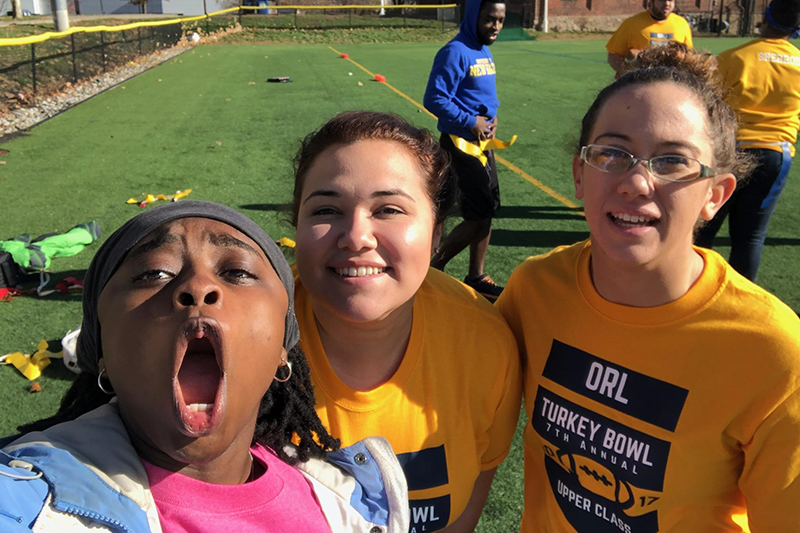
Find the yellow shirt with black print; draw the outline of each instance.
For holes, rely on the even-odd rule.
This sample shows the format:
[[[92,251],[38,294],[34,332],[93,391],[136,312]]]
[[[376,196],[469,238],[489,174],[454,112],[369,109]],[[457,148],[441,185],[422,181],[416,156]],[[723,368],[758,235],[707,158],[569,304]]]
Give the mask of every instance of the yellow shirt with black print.
[[[742,533],[748,526],[753,533],[800,532],[800,320],[787,305],[735,272],[716,251],[695,248],[706,264],[701,276],[685,295],[670,303],[652,308],[629,307],[604,300],[594,288],[589,268],[592,246],[586,241],[529,259],[516,269],[496,305],[507,320],[523,352],[526,423],[524,436],[525,494],[522,533]]]
[[[684,43],[691,49],[693,45],[691,30],[686,20],[681,16],[671,13],[664,21],[658,21],[652,18],[649,11],[644,11],[625,20],[607,43],[606,48],[609,53],[624,57],[630,49],[635,49],[639,50],[656,46],[663,46],[672,41]]]
[[[737,140],[742,148],[762,148],[781,151],[780,143],[787,142],[792,145],[796,142],[800,119],[800,50],[786,39],[756,39],[738,47],[725,51],[718,56],[719,70],[727,95],[727,103],[737,114],[739,121]],[[791,154],[795,155],[795,147],[790,146]]]

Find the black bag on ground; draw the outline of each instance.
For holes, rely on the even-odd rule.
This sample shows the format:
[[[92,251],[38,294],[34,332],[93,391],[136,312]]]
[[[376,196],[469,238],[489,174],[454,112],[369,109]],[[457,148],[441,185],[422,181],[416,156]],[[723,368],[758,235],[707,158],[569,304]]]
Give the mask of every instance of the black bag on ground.
[[[20,288],[22,273],[18,265],[14,261],[10,253],[0,251],[0,288]]]

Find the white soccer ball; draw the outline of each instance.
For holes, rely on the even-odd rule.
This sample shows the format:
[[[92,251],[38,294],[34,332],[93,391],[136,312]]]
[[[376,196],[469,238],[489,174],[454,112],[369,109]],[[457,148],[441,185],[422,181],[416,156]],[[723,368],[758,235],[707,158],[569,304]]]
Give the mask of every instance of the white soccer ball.
[[[354,74],[352,72],[348,72],[348,76],[352,76]]]
[[[194,43],[195,43],[199,42],[200,38],[199,34],[195,32],[193,32],[190,37],[190,41]]]

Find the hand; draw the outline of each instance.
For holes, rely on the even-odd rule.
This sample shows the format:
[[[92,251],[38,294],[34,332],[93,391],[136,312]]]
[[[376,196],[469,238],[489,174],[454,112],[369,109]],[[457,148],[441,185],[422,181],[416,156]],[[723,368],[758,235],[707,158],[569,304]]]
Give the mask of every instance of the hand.
[[[631,49],[626,53],[625,60],[627,62],[633,62],[638,56],[641,52],[643,50],[639,49]]]
[[[478,140],[484,140],[490,137],[486,136],[491,133],[492,123],[488,117],[482,116],[480,115],[476,117],[476,123],[472,130],[472,132]]]
[[[496,134],[498,118],[495,116],[490,125],[489,131],[486,136],[487,139],[491,139],[495,138]]]

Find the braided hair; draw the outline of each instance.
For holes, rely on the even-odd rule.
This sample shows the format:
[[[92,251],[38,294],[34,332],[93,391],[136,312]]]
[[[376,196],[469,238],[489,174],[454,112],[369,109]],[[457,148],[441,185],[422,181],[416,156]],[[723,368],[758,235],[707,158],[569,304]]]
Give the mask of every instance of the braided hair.
[[[291,465],[306,461],[312,457],[322,457],[327,450],[337,450],[340,445],[339,440],[332,437],[322,424],[314,408],[315,402],[309,367],[304,353],[298,345],[289,351],[288,358],[292,371],[290,379],[285,382],[274,382],[261,400],[253,441],[270,448],[285,462]],[[289,456],[284,449],[292,440],[295,434],[298,438],[295,457]]]
[[[288,360],[292,368],[292,376],[285,382],[273,382],[261,400],[257,418],[253,442],[272,449],[279,458],[290,465],[306,461],[312,457],[321,458],[327,451],[339,449],[340,441],[331,436],[322,424],[314,408],[315,402],[309,367],[304,354],[298,344],[288,352]],[[73,420],[109,402],[114,397],[101,391],[97,384],[97,376],[83,371],[65,394],[58,410],[53,416],[20,426],[18,430],[23,433],[42,431],[60,423]],[[297,438],[294,455],[287,454],[285,448],[291,444],[296,434]]]

